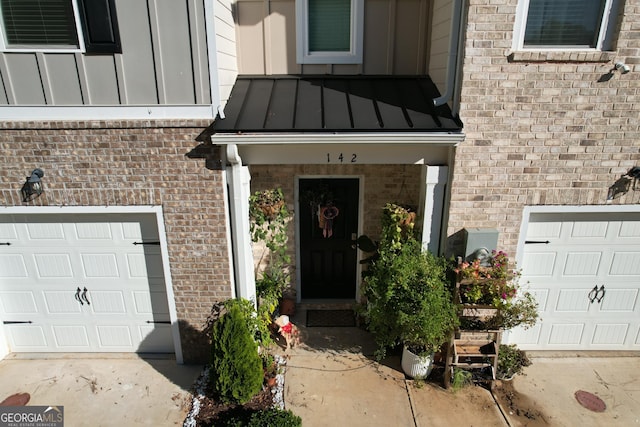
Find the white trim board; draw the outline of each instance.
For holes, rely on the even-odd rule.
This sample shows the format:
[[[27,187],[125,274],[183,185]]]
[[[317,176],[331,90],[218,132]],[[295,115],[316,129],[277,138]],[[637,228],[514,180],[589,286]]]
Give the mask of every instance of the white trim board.
[[[94,206],[54,207],[19,207],[0,207],[0,215],[25,214],[122,214],[130,213],[143,214],[154,214],[159,235],[165,285],[170,317],[176,362],[180,364],[184,363],[183,358],[178,321],[172,282],[167,246],[166,231],[164,225],[163,211],[161,206]]]

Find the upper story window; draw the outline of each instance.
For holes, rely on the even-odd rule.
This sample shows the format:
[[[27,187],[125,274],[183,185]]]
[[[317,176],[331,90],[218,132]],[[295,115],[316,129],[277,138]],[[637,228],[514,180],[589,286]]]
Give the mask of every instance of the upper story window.
[[[121,51],[114,0],[0,0],[0,12],[2,16],[0,23],[0,50],[9,51],[84,51],[88,53],[116,53]]]
[[[518,5],[516,23],[514,34],[514,50],[606,50],[610,48],[618,10],[618,0],[521,0]]]
[[[317,64],[341,63],[346,64],[362,62],[362,51],[364,8],[364,0],[296,0],[297,56],[298,63]]]

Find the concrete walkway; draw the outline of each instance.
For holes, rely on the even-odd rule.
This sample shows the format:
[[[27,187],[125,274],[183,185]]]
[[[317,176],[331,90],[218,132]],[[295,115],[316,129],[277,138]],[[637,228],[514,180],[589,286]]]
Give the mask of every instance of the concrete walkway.
[[[191,402],[190,391],[195,380],[202,371],[202,366],[177,365],[174,359],[144,359],[128,354],[101,355],[81,354],[66,355],[48,354],[32,355],[35,359],[23,359],[10,355],[0,362],[0,401],[16,393],[29,393],[31,397],[28,406],[63,406],[65,426],[73,427],[80,426],[182,426]]]
[[[375,349],[371,336],[360,328],[305,328],[303,314],[293,318],[300,330],[301,345],[285,352],[289,357],[285,379],[285,406],[302,418],[304,427],[335,425],[354,427],[363,426],[399,426],[416,427],[439,426],[590,426],[625,426],[640,425],[640,358],[638,353],[581,354],[528,352],[534,363],[510,383],[499,383],[493,393],[483,387],[471,386],[456,392],[444,389],[440,381],[416,382],[406,378],[401,369],[399,356],[392,356],[379,363],[375,362],[373,355]],[[574,395],[580,389],[601,398],[608,408],[603,413],[594,412],[580,405]]]
[[[490,392],[482,387],[467,387],[455,393],[431,382],[418,382],[407,380],[401,370],[399,356],[391,356],[378,364],[373,358],[374,346],[370,335],[359,328],[306,328],[301,326],[302,344],[286,352],[289,356],[285,378],[285,406],[302,418],[304,427],[335,425],[354,427],[361,426],[413,426],[417,427],[438,426],[508,426]]]

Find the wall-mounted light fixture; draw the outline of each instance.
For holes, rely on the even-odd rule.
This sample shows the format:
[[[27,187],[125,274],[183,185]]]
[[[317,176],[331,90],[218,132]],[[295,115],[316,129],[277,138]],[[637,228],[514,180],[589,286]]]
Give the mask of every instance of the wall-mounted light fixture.
[[[631,71],[630,67],[622,62],[616,62],[614,66],[616,70],[620,72],[622,74],[626,74],[630,72]]]
[[[24,185],[22,186],[21,193],[23,198],[23,202],[29,201],[41,195],[44,191],[43,186],[41,179],[44,175],[44,173],[42,169],[37,168],[32,171],[30,176],[26,178]]]

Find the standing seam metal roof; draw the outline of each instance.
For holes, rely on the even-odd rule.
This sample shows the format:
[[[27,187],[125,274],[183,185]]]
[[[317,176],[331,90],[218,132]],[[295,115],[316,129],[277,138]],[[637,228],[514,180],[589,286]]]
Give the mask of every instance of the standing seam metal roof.
[[[225,119],[217,118],[209,129],[212,133],[285,133],[308,132],[458,132],[462,130],[462,124],[458,117],[454,117],[448,105],[435,107],[432,100],[441,95],[429,76],[338,76],[334,75],[312,76],[283,75],[279,76],[238,76],[225,109]]]

